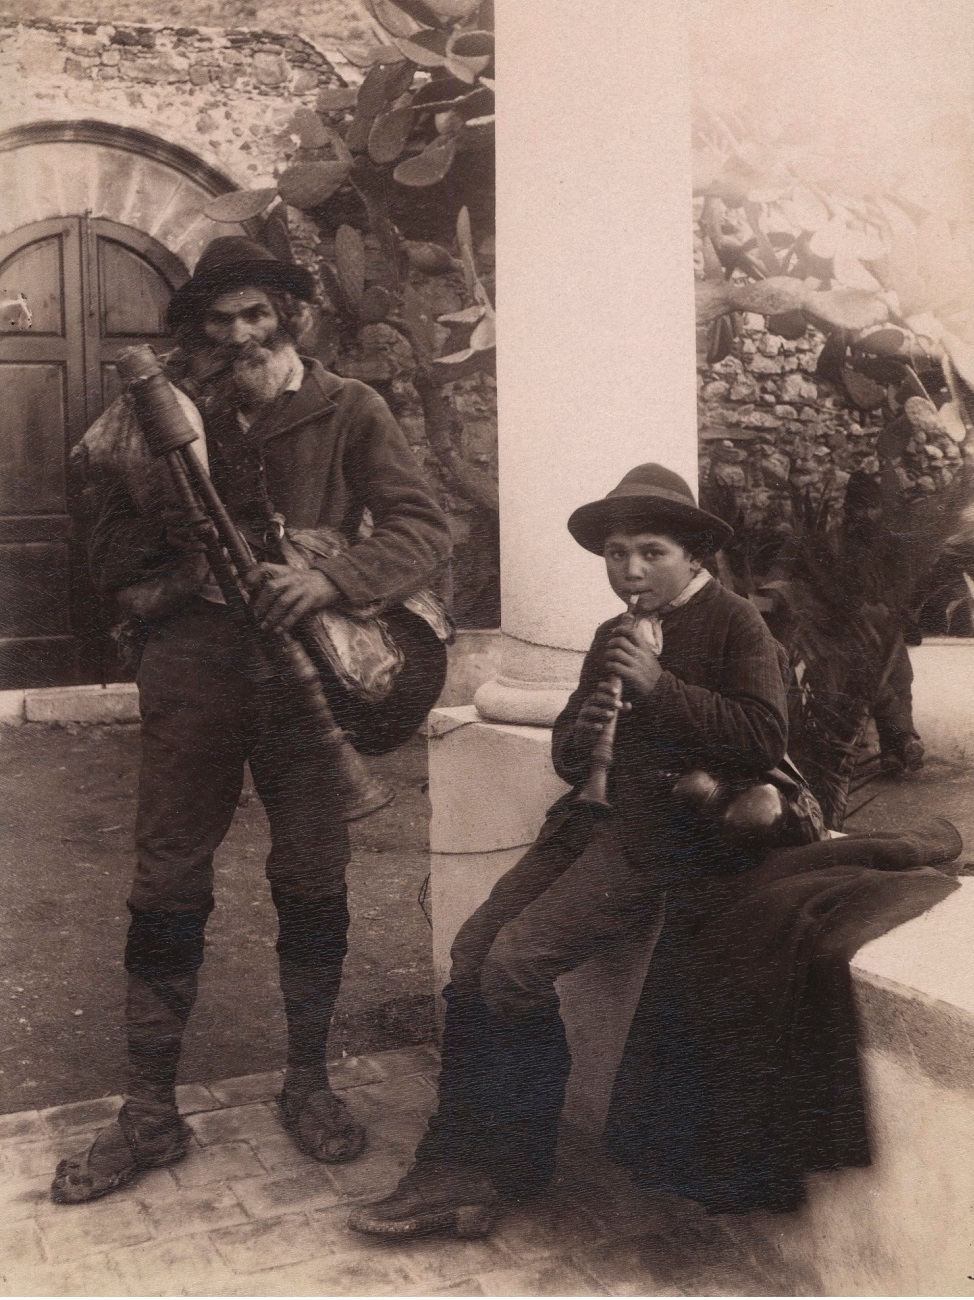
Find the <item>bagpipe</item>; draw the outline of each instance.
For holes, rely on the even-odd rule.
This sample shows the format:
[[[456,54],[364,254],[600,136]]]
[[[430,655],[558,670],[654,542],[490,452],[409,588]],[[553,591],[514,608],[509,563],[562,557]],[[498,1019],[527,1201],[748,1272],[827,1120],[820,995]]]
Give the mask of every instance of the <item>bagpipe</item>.
[[[261,630],[251,608],[251,588],[259,566],[249,543],[229,515],[195,449],[199,435],[151,346],[140,345],[122,351],[116,362],[150,455],[165,462],[176,498],[191,531],[202,541],[210,569],[231,615],[250,634],[255,635],[269,667],[284,678],[334,756],[347,820],[362,818],[390,803],[394,793],[367,771],[358,754],[380,755],[402,744],[418,728],[440,694],[446,676],[446,640],[450,632],[446,617],[432,593],[417,592],[395,607],[348,611],[331,608],[304,619],[292,632]],[[334,555],[349,543],[333,529],[288,530],[278,517],[264,539],[274,562],[309,568],[316,556]]]

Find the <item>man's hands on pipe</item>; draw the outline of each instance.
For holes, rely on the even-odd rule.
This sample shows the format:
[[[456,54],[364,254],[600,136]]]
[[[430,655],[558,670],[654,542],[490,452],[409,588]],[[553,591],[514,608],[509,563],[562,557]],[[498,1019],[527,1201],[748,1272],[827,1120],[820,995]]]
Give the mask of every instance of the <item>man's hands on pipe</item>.
[[[343,595],[335,584],[324,574],[314,569],[298,569],[284,565],[261,563],[247,581],[251,594],[251,608],[262,629],[288,631],[305,618],[338,602]]]

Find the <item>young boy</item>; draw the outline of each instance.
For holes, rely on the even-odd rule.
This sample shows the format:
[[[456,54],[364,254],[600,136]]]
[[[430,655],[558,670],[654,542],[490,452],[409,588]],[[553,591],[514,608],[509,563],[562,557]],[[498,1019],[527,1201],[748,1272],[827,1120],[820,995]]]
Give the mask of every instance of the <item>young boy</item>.
[[[725,845],[714,823],[672,793],[680,774],[703,770],[718,779],[754,780],[781,761],[786,745],[785,693],[777,646],[752,604],[722,588],[703,568],[703,560],[731,535],[726,523],[698,508],[685,481],[658,464],[634,468],[607,497],[580,507],[568,520],[569,532],[583,547],[604,557],[612,591],[634,607],[635,623],[621,616],[602,624],[584,661],[579,685],[553,727],[553,759],[558,774],[575,787],[551,809],[537,841],[459,931],[453,947],[438,1107],[416,1152],[416,1162],[390,1197],[352,1211],[349,1227],[376,1235],[405,1236],[444,1230],[471,1237],[488,1233],[501,1198],[516,1199],[542,1191],[552,1177],[559,1119],[570,1063],[554,980],[628,934],[643,932],[657,915],[664,887],[691,879],[747,869],[755,858]],[[576,798],[587,777],[593,744],[619,707],[609,787],[610,813],[601,816]],[[615,675],[623,682],[622,704],[618,706],[606,678]]]

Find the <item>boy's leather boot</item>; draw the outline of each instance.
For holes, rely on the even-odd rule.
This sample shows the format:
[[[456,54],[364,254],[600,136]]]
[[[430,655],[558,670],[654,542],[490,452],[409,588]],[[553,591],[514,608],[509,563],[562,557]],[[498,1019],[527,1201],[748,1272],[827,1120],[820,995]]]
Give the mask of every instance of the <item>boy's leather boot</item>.
[[[437,1232],[448,1232],[460,1238],[484,1237],[494,1224],[498,1205],[498,1194],[489,1178],[483,1173],[437,1161],[417,1161],[392,1194],[374,1203],[354,1207],[347,1223],[352,1230],[379,1236],[402,1237],[426,1235]]]

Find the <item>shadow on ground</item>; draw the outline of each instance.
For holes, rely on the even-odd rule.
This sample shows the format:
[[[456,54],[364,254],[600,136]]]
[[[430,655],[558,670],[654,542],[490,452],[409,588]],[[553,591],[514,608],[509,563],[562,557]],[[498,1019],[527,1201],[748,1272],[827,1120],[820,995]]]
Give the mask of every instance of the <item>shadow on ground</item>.
[[[130,882],[139,740],[136,726],[53,727],[0,728],[0,879],[5,904],[0,915],[0,1113],[53,1105],[119,1092],[122,1085],[123,950],[128,918],[125,903]],[[372,1052],[432,1040],[433,1022],[429,925],[417,899],[427,872],[426,744],[417,737],[397,753],[369,763],[398,790],[393,806],[352,827],[353,859],[349,874],[352,933],[333,1043],[334,1054]],[[217,907],[210,921],[200,997],[187,1034],[180,1078],[187,1083],[277,1069],[283,1061],[284,1031],[276,973],[276,923],[262,866],[269,842],[263,810],[252,790],[245,791],[232,828],[217,857]]]

